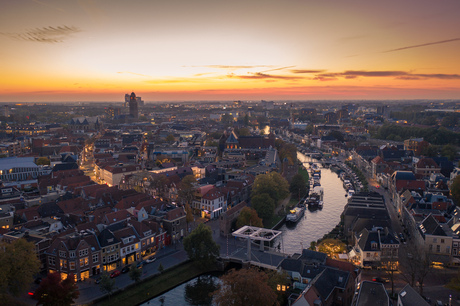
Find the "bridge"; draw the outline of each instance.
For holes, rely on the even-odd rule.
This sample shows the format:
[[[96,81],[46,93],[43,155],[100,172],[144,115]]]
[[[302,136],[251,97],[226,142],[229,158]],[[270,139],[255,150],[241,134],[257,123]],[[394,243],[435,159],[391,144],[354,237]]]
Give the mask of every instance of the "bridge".
[[[281,231],[250,226],[244,226],[231,234],[237,239],[246,240],[247,244],[246,248],[239,248],[230,254],[224,257],[221,257],[224,261],[242,264],[248,264],[250,265],[268,269],[276,270],[278,266],[284,258],[288,257],[289,255],[280,252],[281,247],[277,248],[270,246],[275,238],[281,235]]]

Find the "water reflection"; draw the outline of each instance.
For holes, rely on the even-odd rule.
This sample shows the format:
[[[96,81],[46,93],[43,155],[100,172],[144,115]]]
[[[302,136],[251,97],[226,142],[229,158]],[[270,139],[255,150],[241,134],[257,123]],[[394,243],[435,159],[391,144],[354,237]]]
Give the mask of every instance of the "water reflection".
[[[311,242],[319,239],[329,232],[339,223],[341,213],[342,213],[347,200],[342,182],[337,174],[326,168],[321,168],[321,185],[324,190],[324,205],[322,210],[311,210],[307,209],[303,218],[293,227],[284,225],[279,229],[283,232],[281,236],[284,247],[284,252],[289,254],[298,253],[304,248],[309,248]],[[298,160],[302,162],[309,162],[311,159],[298,152]],[[305,163],[305,167],[309,167],[308,163]]]
[[[211,297],[212,292],[216,291],[218,287],[218,283],[213,276],[209,275],[204,275],[199,277],[194,283],[190,283],[186,284],[185,289],[185,300],[191,305],[211,305],[212,301],[212,295]]]
[[[212,305],[212,300],[211,293],[217,290],[220,281],[218,277],[220,274],[207,274],[195,278],[170,290],[167,292],[142,304],[142,306],[159,305]]]

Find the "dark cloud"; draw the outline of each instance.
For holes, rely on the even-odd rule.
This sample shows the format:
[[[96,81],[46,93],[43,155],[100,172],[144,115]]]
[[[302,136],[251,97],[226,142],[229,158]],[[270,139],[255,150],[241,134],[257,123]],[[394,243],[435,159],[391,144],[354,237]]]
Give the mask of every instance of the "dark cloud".
[[[45,43],[60,43],[72,35],[82,31],[78,28],[73,26],[62,26],[54,27],[51,26],[47,27],[38,28],[19,33],[0,33],[0,34],[16,40]]]
[[[375,77],[380,77],[395,76],[399,76],[406,75],[409,73],[402,71],[346,71],[341,74],[344,76],[356,76]]]
[[[361,71],[347,70],[349,71],[339,72],[323,73],[315,75],[315,79],[320,80],[329,80],[336,79],[340,77],[347,79],[354,79],[360,77],[391,77],[403,80],[410,80],[433,79],[438,79],[453,80],[460,79],[460,75],[456,74],[417,74],[404,71]]]
[[[324,81],[334,81],[339,79],[335,77],[326,77],[322,76],[318,76],[312,79],[315,79],[313,80]]]
[[[325,71],[326,70],[314,70],[300,69],[296,69],[294,70],[290,70],[291,73],[298,74],[312,74],[321,73]]]
[[[421,47],[433,45],[447,43],[451,42],[458,41],[460,40],[460,38],[455,38],[447,40],[432,42],[416,45],[409,46],[393,49],[385,51],[382,52],[385,53],[399,51],[408,49]]]
[[[460,75],[456,74],[414,74],[413,76],[424,78],[428,78],[445,79],[460,79]]]

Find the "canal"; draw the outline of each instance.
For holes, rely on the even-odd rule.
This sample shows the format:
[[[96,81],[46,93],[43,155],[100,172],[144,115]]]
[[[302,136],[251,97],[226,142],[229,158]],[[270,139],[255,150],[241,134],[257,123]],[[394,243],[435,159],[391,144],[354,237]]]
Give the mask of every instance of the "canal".
[[[324,204],[322,209],[311,211],[307,209],[303,218],[298,223],[293,226],[288,226],[284,225],[279,229],[283,232],[280,239],[282,239],[282,245],[284,245],[284,253],[290,254],[297,253],[301,253],[302,248],[309,248],[311,242],[319,239],[329,232],[339,223],[341,214],[347,201],[346,193],[343,188],[343,184],[337,174],[326,168],[321,168],[321,185],[324,190]],[[308,162],[312,161],[310,158],[299,152],[298,151],[297,156],[299,161],[304,163],[305,167],[309,168]]]
[[[142,306],[161,305],[212,305],[212,298],[210,297],[210,293],[214,292],[218,287],[220,281],[218,277],[221,274],[207,274],[195,278],[172,289],[140,305]]]
[[[306,248],[310,247],[310,243],[319,239],[329,232],[339,223],[341,214],[347,201],[343,187],[343,183],[337,175],[329,169],[321,167],[321,185],[324,190],[324,204],[323,209],[314,211],[306,210],[304,217],[294,226],[287,227],[285,224],[279,229],[283,232],[281,237],[284,248],[283,252],[288,254],[301,253],[302,248]],[[198,278],[195,278],[164,293],[142,304],[142,306],[159,305],[212,305],[212,301],[208,294],[216,290],[219,280],[216,275],[205,275]],[[305,163],[305,166],[308,170],[311,159],[298,151],[298,160]]]

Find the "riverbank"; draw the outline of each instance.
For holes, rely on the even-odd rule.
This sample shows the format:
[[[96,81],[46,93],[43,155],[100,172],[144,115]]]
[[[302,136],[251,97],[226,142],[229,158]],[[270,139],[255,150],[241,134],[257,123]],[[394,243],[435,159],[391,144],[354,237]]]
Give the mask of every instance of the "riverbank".
[[[138,305],[166,292],[173,288],[194,278],[202,274],[212,272],[217,270],[216,266],[212,265],[203,269],[199,268],[197,265],[190,261],[171,268],[160,273],[153,275],[139,283],[135,283],[115,293],[109,298],[107,296],[94,302],[95,305],[108,306]]]

